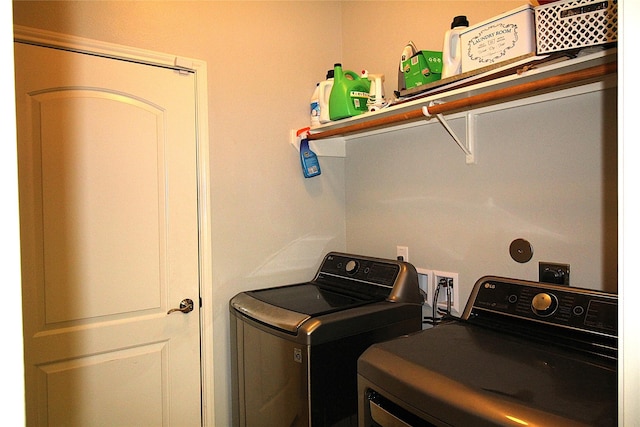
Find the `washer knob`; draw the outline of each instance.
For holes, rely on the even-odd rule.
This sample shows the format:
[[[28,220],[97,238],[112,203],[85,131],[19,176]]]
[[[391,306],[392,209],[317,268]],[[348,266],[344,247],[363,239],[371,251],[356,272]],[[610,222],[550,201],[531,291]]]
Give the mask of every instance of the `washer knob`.
[[[557,306],[557,302],[556,297],[547,293],[538,293],[532,300],[531,307],[534,313],[543,316],[547,316],[552,314],[556,310]]]
[[[358,264],[355,260],[352,260],[348,261],[345,267],[346,271],[348,274],[352,274],[355,273],[358,268]]]

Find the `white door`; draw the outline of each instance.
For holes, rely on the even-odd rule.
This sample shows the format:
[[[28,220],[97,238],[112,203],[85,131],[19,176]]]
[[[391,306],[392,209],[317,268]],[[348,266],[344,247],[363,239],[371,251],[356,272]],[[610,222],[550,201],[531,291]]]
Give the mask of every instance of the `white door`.
[[[15,42],[19,175],[20,194],[27,421],[31,426],[197,426],[201,421],[200,349],[195,87],[193,74],[166,68]],[[191,313],[166,313],[185,299],[195,301]]]

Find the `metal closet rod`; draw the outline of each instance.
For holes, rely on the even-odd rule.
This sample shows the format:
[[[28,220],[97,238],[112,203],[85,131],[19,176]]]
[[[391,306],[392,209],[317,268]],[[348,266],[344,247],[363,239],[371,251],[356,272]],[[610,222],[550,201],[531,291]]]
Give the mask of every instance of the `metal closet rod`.
[[[500,89],[486,93],[448,102],[428,106],[427,110],[430,116],[466,109],[476,106],[538,91],[581,81],[602,77],[617,71],[617,62],[611,62],[585,69],[567,73],[517,85],[512,87]],[[317,140],[335,136],[346,135],[425,117],[421,107],[415,110],[353,124],[337,129],[323,131],[309,135],[308,140]]]

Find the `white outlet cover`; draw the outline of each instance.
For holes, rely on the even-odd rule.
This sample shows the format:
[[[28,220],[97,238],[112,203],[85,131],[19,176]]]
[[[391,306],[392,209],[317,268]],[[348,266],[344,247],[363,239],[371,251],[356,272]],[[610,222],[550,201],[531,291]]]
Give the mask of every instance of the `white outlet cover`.
[[[459,300],[459,292],[458,273],[439,271],[434,270],[432,273],[431,288],[431,296],[435,295],[435,289],[437,285],[439,277],[445,277],[453,279],[452,299],[452,311],[460,314],[462,313]]]
[[[402,257],[402,261],[409,262],[409,248],[406,246],[400,246],[398,245],[396,249],[396,256],[398,257]]]
[[[420,289],[426,294],[425,298],[428,305],[431,305],[431,302],[433,294],[432,286],[433,272],[434,271],[422,268],[416,268],[418,275],[418,281]]]

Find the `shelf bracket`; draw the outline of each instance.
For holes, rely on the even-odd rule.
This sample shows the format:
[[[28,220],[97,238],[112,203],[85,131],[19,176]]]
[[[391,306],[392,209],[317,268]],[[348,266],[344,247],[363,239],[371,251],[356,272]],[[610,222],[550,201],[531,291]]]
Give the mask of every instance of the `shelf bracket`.
[[[345,139],[341,137],[334,138],[323,139],[319,145],[316,140],[309,141],[309,145],[312,151],[314,151],[318,157],[337,157],[342,158],[346,157],[346,150]],[[300,138],[296,137],[297,130],[290,130],[290,143],[298,152],[300,149]]]
[[[428,106],[423,106],[422,111],[423,115],[428,118],[436,117],[437,119],[454,140],[458,146],[463,152],[466,158],[466,164],[476,164],[475,153],[476,120],[476,115],[470,112],[465,113],[466,134],[465,136],[466,143],[462,141],[456,133],[450,126],[443,114],[438,114],[432,115],[427,108],[436,104],[436,101],[431,101]]]

